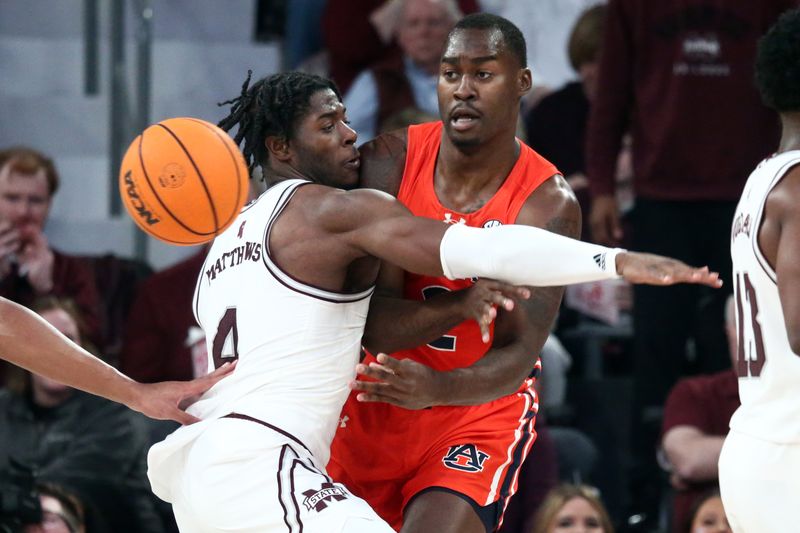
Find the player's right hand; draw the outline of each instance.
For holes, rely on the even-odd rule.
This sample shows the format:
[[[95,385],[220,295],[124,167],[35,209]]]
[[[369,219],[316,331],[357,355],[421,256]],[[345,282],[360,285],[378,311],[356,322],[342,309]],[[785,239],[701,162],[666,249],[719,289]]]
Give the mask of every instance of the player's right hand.
[[[515,300],[525,300],[529,298],[531,293],[529,288],[486,279],[479,279],[473,286],[462,291],[460,303],[464,320],[475,320],[480,328],[483,342],[487,344],[490,340],[490,325],[497,315],[497,306],[510,312],[515,307]]]
[[[703,284],[715,288],[722,287],[722,282],[718,273],[710,271],[707,267],[698,268],[689,266],[682,262],[671,258],[652,254],[632,252],[625,252],[617,255],[616,260],[617,272],[626,280],[632,283],[655,285],[670,285],[681,283]]]
[[[186,412],[186,408],[197,400],[204,393],[235,370],[236,361],[229,363],[225,363],[213,372],[202,377],[189,381],[172,381],[148,384],[138,383],[134,400],[129,403],[129,407],[153,419],[166,420],[173,420],[187,426],[200,420]]]

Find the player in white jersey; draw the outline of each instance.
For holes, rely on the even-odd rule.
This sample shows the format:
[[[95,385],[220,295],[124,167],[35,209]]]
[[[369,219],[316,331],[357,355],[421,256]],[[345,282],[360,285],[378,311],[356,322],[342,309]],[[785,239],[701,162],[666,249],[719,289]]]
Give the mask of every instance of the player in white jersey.
[[[800,149],[800,10],[793,10],[783,15],[760,42],[756,65],[757,81],[765,103],[780,113],[783,131],[779,152],[761,162],[748,179],[734,217],[731,239],[738,336],[737,368],[741,405],[730,420],[730,431],[723,446],[719,464],[719,476],[723,502],[732,528],[736,533],[796,531],[796,510],[800,495],[800,319]]]
[[[414,217],[391,196],[372,190],[345,191],[331,186],[351,187],[357,183],[359,162],[355,132],[347,126],[340,94],[330,80],[301,73],[280,73],[249,86],[249,77],[222,127],[240,126],[236,141],[245,140],[244,155],[261,167],[270,188],[242,211],[235,223],[213,243],[197,283],[194,313],[207,334],[210,361],[216,368],[225,361],[239,360],[234,374],[213,388],[189,410],[204,421],[180,429],[149,451],[149,474],[154,493],[172,504],[180,529],[185,532],[392,532],[370,507],[327,476],[324,468],[338,418],[355,372],[372,289],[382,258],[410,271],[455,278],[481,276],[523,285],[555,285],[623,275],[629,281],[665,284],[681,281],[719,286],[718,275],[665,258],[613,250],[561,237],[536,228],[510,225],[489,229],[449,226],[433,220]],[[509,287],[491,296],[488,304],[510,305],[509,297],[524,297],[528,290]]]

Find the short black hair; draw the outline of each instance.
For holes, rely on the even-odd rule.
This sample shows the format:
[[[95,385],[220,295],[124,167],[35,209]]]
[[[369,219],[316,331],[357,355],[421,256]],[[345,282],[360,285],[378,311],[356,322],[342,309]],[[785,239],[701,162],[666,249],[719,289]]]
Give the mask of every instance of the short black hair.
[[[800,9],[793,9],[783,14],[778,20],[759,41],[755,67],[756,75],[756,81],[764,104],[780,112],[800,111]]]
[[[454,27],[448,36],[448,41],[456,31],[468,29],[487,30],[494,30],[498,31],[502,34],[504,42],[510,52],[523,68],[527,67],[527,54],[525,38],[517,26],[505,18],[495,15],[487,13],[473,13],[462,18]]]
[[[296,71],[279,73],[261,79],[249,86],[253,71],[249,70],[239,96],[217,105],[232,104],[229,115],[218,123],[219,127],[227,131],[238,125],[234,141],[242,146],[242,151],[251,173],[255,167],[265,165],[269,159],[264,140],[269,136],[281,137],[288,141],[293,139],[298,121],[308,112],[312,95],[323,90],[332,90],[341,102],[342,97],[338,88],[332,80],[320,76]]]

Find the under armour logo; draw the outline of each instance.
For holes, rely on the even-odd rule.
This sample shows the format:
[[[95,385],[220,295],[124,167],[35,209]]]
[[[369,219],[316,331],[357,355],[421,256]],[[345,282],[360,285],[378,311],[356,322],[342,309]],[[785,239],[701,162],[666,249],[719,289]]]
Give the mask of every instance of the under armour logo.
[[[442,460],[445,466],[452,469],[468,472],[478,472],[483,470],[483,465],[486,459],[490,457],[487,453],[481,451],[473,444],[452,445],[445,456]]]
[[[245,225],[247,221],[246,220],[242,222],[239,228],[237,237],[240,238],[244,237],[243,236],[243,232]]]
[[[348,420],[349,422],[349,416],[346,415],[339,419],[339,427],[341,428],[345,428],[347,425]]]
[[[600,268],[600,269],[605,271],[606,259],[606,253],[600,253],[593,256],[595,262]]]
[[[444,222],[447,224],[466,224],[466,220],[462,217],[461,216],[458,220],[454,219],[452,213],[445,213],[444,218]]]
[[[323,483],[320,490],[309,490],[302,492],[305,497],[303,503],[309,511],[312,509],[319,512],[325,509],[329,503],[343,500],[347,498],[347,493],[341,488],[331,483]]]

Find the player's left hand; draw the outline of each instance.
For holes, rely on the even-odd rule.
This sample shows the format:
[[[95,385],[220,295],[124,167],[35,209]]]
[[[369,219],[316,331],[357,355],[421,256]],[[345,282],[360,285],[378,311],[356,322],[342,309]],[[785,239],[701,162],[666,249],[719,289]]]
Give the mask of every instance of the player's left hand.
[[[437,404],[437,397],[441,390],[441,374],[435,370],[410,359],[399,360],[382,353],[377,356],[377,362],[373,362],[368,365],[358,364],[356,368],[357,375],[369,377],[377,381],[354,380],[350,384],[351,389],[358,391],[357,400],[361,402],[382,402],[413,410],[423,409]]]
[[[213,372],[191,381],[172,381],[148,384],[137,383],[137,388],[132,401],[128,403],[129,407],[153,419],[166,420],[173,420],[187,426],[200,420],[184,410],[215,384],[233,372],[236,366],[236,360],[232,363],[225,363]]]
[[[625,252],[617,255],[616,261],[617,271],[626,281],[639,284],[660,285],[670,285],[680,283],[702,284],[715,288],[722,287],[722,282],[718,273],[710,271],[708,267],[696,268],[672,258],[652,254],[632,252]]]

